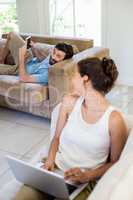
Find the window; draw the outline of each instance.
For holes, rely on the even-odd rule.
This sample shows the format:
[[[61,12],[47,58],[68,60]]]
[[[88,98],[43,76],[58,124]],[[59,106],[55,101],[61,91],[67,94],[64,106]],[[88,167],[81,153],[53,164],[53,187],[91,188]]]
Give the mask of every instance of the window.
[[[16,1],[14,0],[0,0],[0,36],[2,33],[11,32],[9,31],[14,31],[18,32],[17,16],[16,11]]]
[[[51,21],[50,25],[50,29],[51,35],[62,36],[69,36],[82,37],[92,39],[94,39],[96,45],[100,45],[101,43],[101,0],[50,0],[50,21]]]

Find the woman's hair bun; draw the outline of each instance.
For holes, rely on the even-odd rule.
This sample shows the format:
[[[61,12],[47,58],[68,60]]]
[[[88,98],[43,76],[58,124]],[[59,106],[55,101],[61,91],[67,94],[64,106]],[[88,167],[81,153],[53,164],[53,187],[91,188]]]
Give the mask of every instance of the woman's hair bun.
[[[118,76],[118,73],[117,68],[113,60],[108,58],[104,58],[102,59],[95,57],[91,57],[93,58],[87,58],[82,60],[78,62],[78,70],[81,76],[82,77],[86,75],[88,76],[88,80],[91,80],[93,88],[98,91],[102,93],[107,94],[112,88],[113,87]]]
[[[109,58],[105,58],[105,56],[102,61],[102,66],[104,74],[108,77],[114,81],[117,79],[118,75],[117,67],[116,66],[113,60]]]

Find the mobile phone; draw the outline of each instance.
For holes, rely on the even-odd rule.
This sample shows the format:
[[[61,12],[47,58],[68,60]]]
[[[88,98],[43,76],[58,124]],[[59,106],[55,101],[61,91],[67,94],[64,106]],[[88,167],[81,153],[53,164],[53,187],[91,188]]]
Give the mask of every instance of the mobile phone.
[[[31,48],[31,36],[30,36],[26,38],[27,44],[27,49]]]

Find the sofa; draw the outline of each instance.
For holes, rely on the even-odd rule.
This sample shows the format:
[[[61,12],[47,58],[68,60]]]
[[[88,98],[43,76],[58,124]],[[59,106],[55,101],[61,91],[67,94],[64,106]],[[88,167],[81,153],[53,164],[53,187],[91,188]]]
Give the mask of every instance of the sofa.
[[[119,191],[119,186],[122,182],[123,178],[130,167],[133,169],[133,116],[131,115],[123,115],[126,121],[128,129],[128,138],[120,158],[118,162],[111,167],[102,177],[99,181],[89,197],[88,196],[88,200],[131,200],[133,199],[133,195],[132,193],[132,197],[130,193],[130,198],[125,197],[123,194],[124,190],[122,191]],[[39,150],[37,154],[34,156],[30,162],[33,164],[45,157],[47,157],[48,151],[49,151],[50,143],[54,135],[56,126],[55,125],[57,121],[60,105],[59,103],[54,109],[51,116],[51,124],[50,139],[48,144]],[[15,179],[4,185],[3,186],[0,190],[0,199],[3,200],[12,200],[15,196],[16,194],[19,190],[22,185],[22,183],[18,182]],[[118,193],[120,192],[121,198],[116,198],[116,194]],[[128,182],[126,182],[126,187],[128,188],[129,187]],[[133,183],[133,182],[133,178],[132,181],[131,188]],[[118,188],[118,192],[117,192],[116,188]]]
[[[54,47],[54,45],[61,41],[69,43],[73,45],[74,51],[75,53],[72,59],[66,60],[56,64],[51,68],[49,70],[49,79],[48,86],[44,86],[39,84],[31,83],[24,83],[20,82],[18,76],[4,75],[0,75],[0,106],[2,106],[29,113],[51,119],[51,113],[53,109],[61,100],[64,94],[72,92],[71,84],[71,80],[74,68],[77,62],[82,59],[89,57],[93,57],[95,56],[101,58],[109,56],[109,50],[105,48],[101,47],[94,47],[93,40],[85,39],[74,38],[54,37],[46,36],[32,35],[32,40],[36,42],[35,48],[33,49],[34,55],[38,57],[40,60],[45,58],[51,51]],[[0,40],[0,54],[5,43],[7,35],[3,34]],[[9,54],[6,59],[6,64],[14,64],[14,62],[11,55]],[[27,34],[20,34],[24,39],[29,35]]]

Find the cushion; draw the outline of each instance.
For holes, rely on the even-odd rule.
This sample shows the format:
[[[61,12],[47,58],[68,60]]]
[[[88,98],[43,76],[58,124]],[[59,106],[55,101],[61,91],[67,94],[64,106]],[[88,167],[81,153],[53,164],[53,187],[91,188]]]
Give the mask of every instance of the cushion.
[[[129,135],[125,146],[121,155],[121,159],[122,159],[127,156],[128,153],[133,152],[133,129],[131,129]]]
[[[133,163],[124,174],[121,178],[119,184],[117,184],[117,185],[114,189],[110,198],[110,200],[132,200],[133,198],[133,191],[132,187],[133,183]]]
[[[133,115],[128,114],[124,114],[123,112],[123,116],[126,122],[127,126],[129,130],[133,128]]]
[[[32,48],[33,55],[39,59],[40,60],[42,60],[46,58],[52,51],[54,47],[54,45],[50,45],[45,43],[35,43],[35,44]]]
[[[48,88],[49,87],[38,84],[32,83],[23,83],[19,81],[19,77],[18,76],[4,75],[0,75],[0,95],[5,96],[7,102],[10,98],[11,98],[18,101],[19,102],[27,104],[39,103],[43,101],[48,99]],[[8,103],[10,104],[11,102],[9,101]]]
[[[32,47],[32,51],[34,56],[38,58],[39,60],[43,60],[44,59],[51,53],[55,46],[56,45],[52,45],[44,43],[35,43],[34,47]],[[72,45],[74,52],[74,54],[78,53],[79,51],[77,47],[75,46],[77,45]]]
[[[130,149],[130,151],[128,151],[125,155],[125,151],[123,151],[125,156],[122,155],[119,161],[110,168],[102,177],[96,186],[94,190],[89,197],[88,200],[98,200],[100,195],[100,199],[105,200],[110,200],[110,198],[113,193],[115,189],[121,182],[122,177],[123,177],[129,168],[130,167],[133,165],[133,149],[129,147],[126,146],[128,146],[133,142],[128,140],[132,140],[133,134],[133,128],[130,134],[130,137],[129,137],[124,150],[126,149]],[[118,200],[120,198],[116,199]],[[131,136],[132,134],[132,138]],[[112,198],[111,200],[113,200]],[[122,191],[121,192],[122,194]]]

